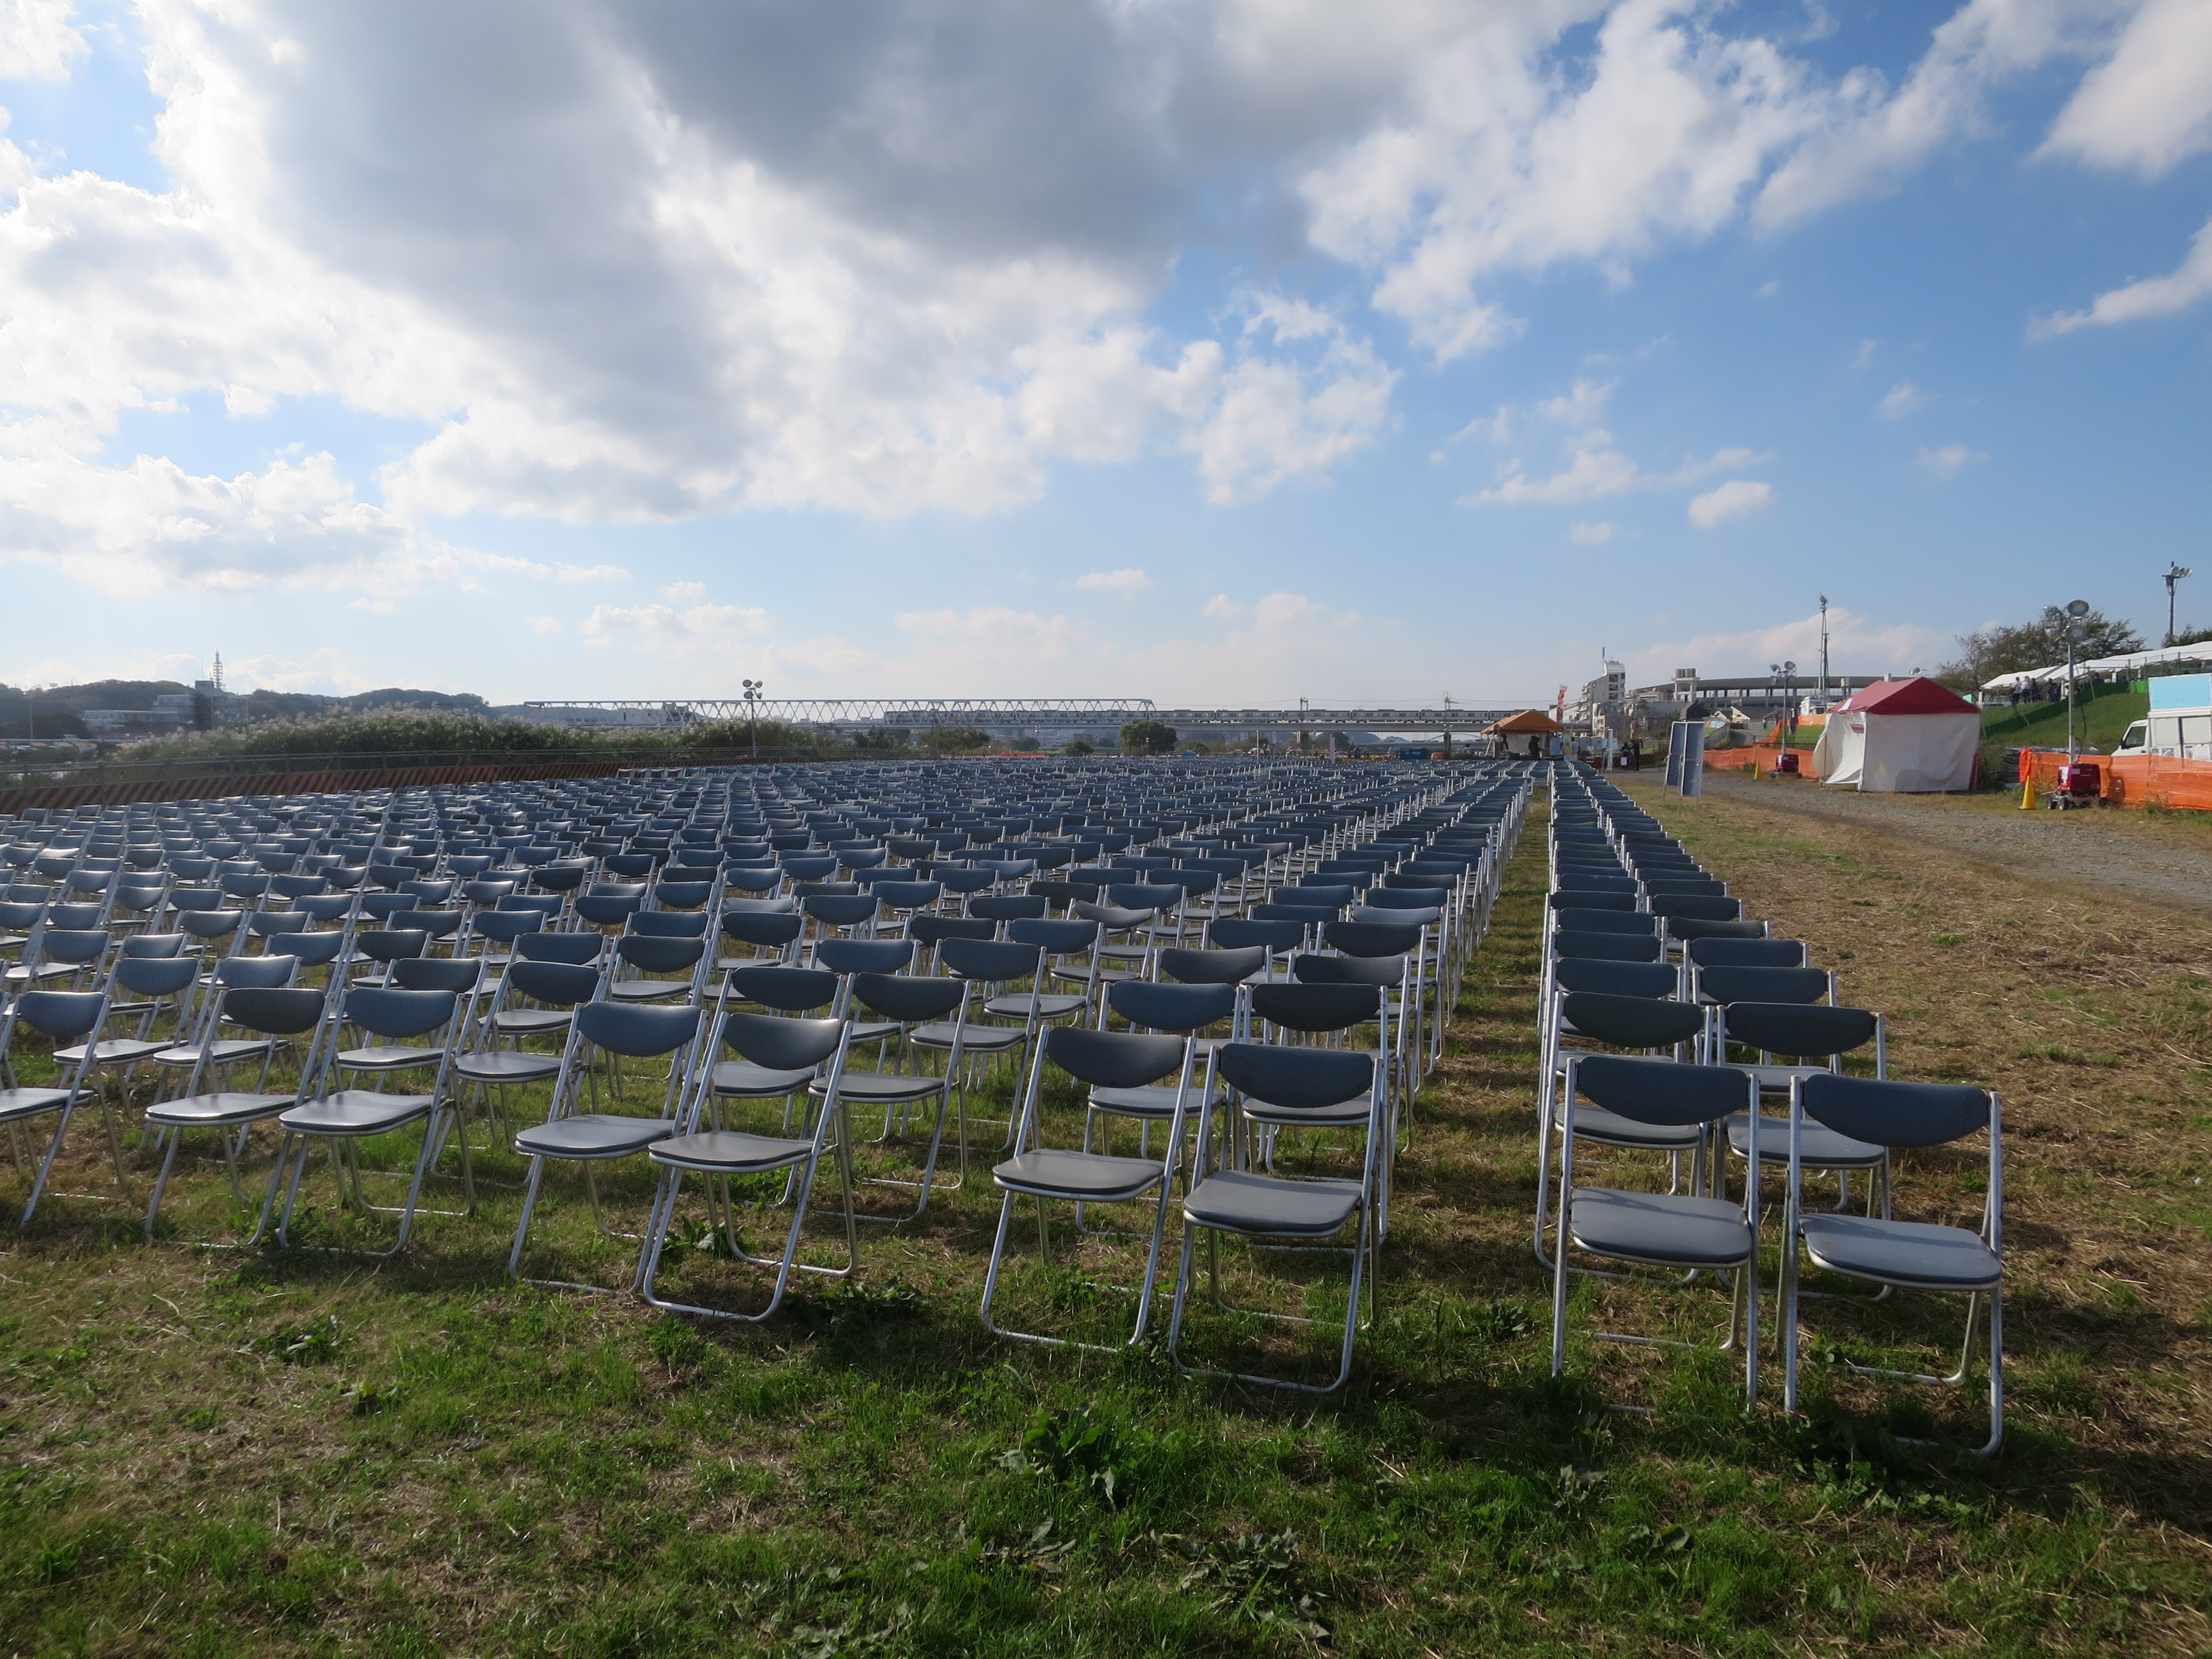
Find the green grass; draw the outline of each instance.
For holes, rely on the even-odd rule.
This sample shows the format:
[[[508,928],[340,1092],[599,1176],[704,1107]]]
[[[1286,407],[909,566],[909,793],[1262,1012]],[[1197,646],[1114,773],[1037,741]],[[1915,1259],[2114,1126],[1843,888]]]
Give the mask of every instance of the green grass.
[[[1041,1655],[2042,1653],[2203,1650],[2205,1578],[2195,1513],[2069,1440],[2120,1395],[2087,1336],[2042,1346],[2024,1324],[2015,1438],[1996,1465],[1900,1446],[1891,1430],[1971,1431],[1975,1401],[1844,1390],[1824,1356],[1933,1358],[1954,1316],[1914,1305],[1838,1313],[1811,1370],[1814,1416],[1742,1418],[1734,1370],[1717,1355],[1575,1345],[1566,1382],[1548,1376],[1547,1289],[1525,1242],[1534,1167],[1530,1093],[1541,836],[1533,833],[1466,991],[1445,1072],[1416,1110],[1376,1328],[1343,1395],[1319,1401],[1180,1376],[1152,1349],[1089,1356],[1008,1344],[981,1328],[975,1304],[996,1208],[981,1170],[916,1228],[864,1236],[864,1278],[848,1290],[807,1286],[770,1327],[737,1329],[658,1316],[629,1300],[510,1288],[501,1276],[514,1197],[489,1187],[476,1218],[426,1220],[408,1256],[380,1270],[327,1255],[148,1249],[125,1212],[65,1199],[0,1268],[0,1631],[21,1654]],[[1074,1239],[1060,1218],[1055,1266],[1038,1262],[1025,1217],[1008,1313],[1018,1323],[1105,1336],[1127,1327],[1127,1299],[1094,1284],[1133,1268],[1130,1246]],[[1703,1338],[1719,1321],[1714,1297],[1638,1296],[1591,1282],[1577,1291],[1577,1320]],[[1295,1259],[1264,1269],[1225,1255],[1237,1297],[1340,1309],[1341,1273]],[[593,1242],[575,1183],[556,1177],[544,1237],[569,1266],[618,1279],[629,1247]],[[177,1224],[213,1231],[229,1207],[220,1176],[204,1164],[186,1176]],[[1256,1323],[1211,1318],[1203,1352],[1300,1357]],[[610,1216],[640,1212],[642,1175],[607,1174]],[[70,1162],[68,1190],[100,1191],[91,1132]],[[700,1283],[729,1279],[728,1264],[698,1250],[682,1267]],[[332,1237],[356,1224],[319,1208],[309,1235]],[[487,1151],[479,1176],[511,1180],[515,1161]],[[2112,1304],[2115,1329],[2146,1316]]]
[[[1984,715],[1984,738],[2003,746],[2066,747],[2067,705],[2062,702],[1985,709]],[[2077,704],[2077,730],[2081,744],[2111,752],[2132,722],[2147,717],[2149,695],[2145,690],[2099,686],[2094,696],[2084,695]]]

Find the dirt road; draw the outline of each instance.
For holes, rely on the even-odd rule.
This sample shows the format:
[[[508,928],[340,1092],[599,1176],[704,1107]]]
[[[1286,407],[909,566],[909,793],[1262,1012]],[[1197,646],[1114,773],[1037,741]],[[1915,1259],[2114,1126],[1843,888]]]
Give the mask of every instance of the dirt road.
[[[1708,774],[1706,793],[1784,813],[1869,829],[1998,866],[2025,880],[2077,884],[2117,893],[2154,905],[2212,912],[2212,826],[2154,821],[2140,812],[2100,809],[2061,813],[2008,807],[1990,798],[1873,795],[1821,789],[1813,783]]]

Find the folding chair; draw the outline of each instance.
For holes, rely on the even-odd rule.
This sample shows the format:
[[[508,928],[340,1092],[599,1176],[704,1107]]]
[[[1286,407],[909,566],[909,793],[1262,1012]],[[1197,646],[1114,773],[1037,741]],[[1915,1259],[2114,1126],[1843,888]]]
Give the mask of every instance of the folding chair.
[[[1702,1135],[1732,1114],[1757,1105],[1757,1085],[1736,1067],[1646,1062],[1621,1056],[1577,1054],[1568,1058],[1560,1115],[1560,1202],[1553,1251],[1553,1376],[1564,1374],[1569,1309],[1567,1289],[1571,1249],[1632,1266],[1732,1274],[1730,1324],[1722,1351],[1734,1348],[1739,1316],[1743,1329],[1747,1411],[1756,1405],[1758,1373],[1757,1318],[1759,1190],[1756,1124],[1752,1130],[1753,1160],[1742,1204],[1698,1194],[1642,1193],[1574,1185],[1574,1144],[1584,1127],[1585,1097],[1602,1119],[1607,1145],[1620,1145],[1619,1125],[1628,1123],[1657,1133]],[[1596,1340],[1638,1346],[1689,1346],[1663,1339],[1599,1331]]]
[[[845,1279],[858,1269],[858,1241],[849,1126],[840,1089],[850,1027],[842,1018],[799,1019],[724,1011],[718,1019],[717,1046],[736,1053],[750,1081],[739,1087],[716,1083],[710,1097],[749,1098],[807,1092],[818,1084],[821,1100],[807,1137],[769,1136],[698,1124],[698,1104],[686,1132],[651,1146],[647,1158],[663,1172],[645,1243],[638,1288],[645,1301],[668,1310],[757,1323],[777,1312],[793,1270]],[[729,1255],[749,1265],[775,1270],[768,1304],[754,1314],[665,1297],[654,1288],[685,1175],[700,1174],[710,1181],[710,1205]],[[783,1172],[793,1215],[781,1256],[760,1257],[743,1249],[728,1194],[732,1178]],[[799,1261],[800,1234],[823,1156],[834,1154],[840,1172],[847,1255],[842,1268]]]
[[[548,1160],[582,1164],[596,1231],[601,1237],[636,1237],[614,1234],[605,1224],[598,1188],[597,1164],[635,1155],[678,1132],[690,1111],[693,1073],[705,1069],[688,1063],[702,1022],[698,1006],[665,1007],[595,1000],[576,1008],[545,1121],[515,1135],[514,1150],[529,1160],[523,1209],[507,1266],[508,1276],[545,1287],[611,1293],[612,1287],[561,1279],[524,1279],[520,1267]],[[586,1069],[584,1050],[587,1044],[607,1054],[644,1059],[668,1057],[671,1068],[659,1115],[653,1117],[616,1112],[582,1113],[575,1109]],[[629,1285],[635,1289],[641,1256]]]
[[[1194,1183],[1182,1202],[1184,1230],[1174,1294],[1167,1353],[1178,1370],[1298,1392],[1328,1394],[1342,1387],[1350,1376],[1363,1273],[1368,1278],[1370,1324],[1379,1303],[1380,1186],[1388,1129],[1382,1071],[1370,1054],[1231,1042],[1215,1054],[1218,1075],[1240,1097],[1238,1110],[1255,1121],[1323,1127],[1361,1127],[1365,1146],[1359,1178],[1291,1179],[1207,1163],[1212,1102],[1202,1098],[1194,1161]],[[1349,1227],[1357,1229],[1346,1252],[1351,1260],[1344,1329],[1335,1377],[1325,1384],[1189,1365],[1181,1352],[1197,1238],[1206,1235],[1209,1297],[1214,1309],[1290,1324],[1314,1325],[1313,1317],[1231,1309],[1220,1297],[1218,1239],[1224,1233],[1312,1250]]]
[[[1996,1093],[1968,1086],[1909,1083],[1817,1073],[1796,1079],[1791,1087],[1790,1148],[1782,1283],[1785,1410],[1796,1411],[1802,1300],[1800,1254],[1815,1267],[1890,1289],[1919,1290],[1967,1296],[1966,1329],[1958,1370],[1947,1377],[1847,1364],[1853,1374],[1953,1387],[1963,1385],[1971,1368],[1977,1307],[1988,1298],[1990,1437],[1978,1455],[1995,1455],[2003,1440],[2002,1286],[2002,1279],[2001,1103]],[[1893,1150],[1916,1150],[1948,1144],[1987,1131],[1987,1174],[1978,1230],[1872,1217],[1803,1213],[1800,1196],[1801,1148],[1813,1125],[1856,1142]]]
[[[1158,1190],[1155,1214],[1129,1346],[1141,1341],[1147,1324],[1190,1087],[1194,1050],[1191,1039],[1055,1026],[1035,1048],[1018,1123],[1013,1156],[994,1167],[993,1178],[1004,1194],[980,1310],[986,1328],[1012,1340],[1112,1352],[1112,1348],[1073,1339],[1008,1329],[993,1320],[992,1304],[1004,1261],[1015,1199],[1030,1196],[1038,1205],[1040,1255],[1050,1260],[1047,1206],[1054,1201],[1089,1204],[1138,1200]],[[1113,1089],[1139,1087],[1177,1073],[1178,1103],[1170,1121],[1163,1158],[1113,1157],[1045,1146],[1042,1130],[1043,1072],[1048,1061],[1080,1085]]]

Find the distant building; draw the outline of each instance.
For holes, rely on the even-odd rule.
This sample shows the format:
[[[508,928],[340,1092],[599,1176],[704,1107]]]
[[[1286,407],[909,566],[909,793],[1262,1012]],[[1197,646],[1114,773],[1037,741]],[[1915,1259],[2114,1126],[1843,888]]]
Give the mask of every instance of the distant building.
[[[196,693],[173,693],[156,696],[150,709],[87,709],[80,714],[88,731],[95,734],[160,734],[196,726]]]
[[[1638,715],[1662,723],[1690,716],[1693,709],[1709,714],[1732,708],[1753,719],[1772,720],[1793,705],[1802,714],[1818,699],[1819,675],[1802,671],[1794,676],[1747,675],[1705,678],[1693,668],[1677,669],[1670,681],[1630,690],[1625,700]],[[1864,687],[1881,683],[1884,676],[1829,675],[1826,684],[1831,703]]]

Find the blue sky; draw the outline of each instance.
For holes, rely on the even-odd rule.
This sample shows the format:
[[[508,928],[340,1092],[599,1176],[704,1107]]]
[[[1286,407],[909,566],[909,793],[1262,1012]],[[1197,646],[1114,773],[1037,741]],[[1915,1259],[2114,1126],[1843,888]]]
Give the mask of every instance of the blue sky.
[[[2166,564],[2202,560],[2182,619],[2211,621],[2212,8],[2200,0],[1977,0],[1956,10],[1856,5],[1159,0],[1042,9],[1006,0],[732,8],[672,0],[275,7],[0,2],[0,561],[17,617],[0,659],[9,683],[194,672],[219,649],[236,684],[343,691],[399,683],[523,697],[726,694],[750,676],[784,695],[1122,695],[1224,703],[1535,701],[1623,656],[1636,679],[1812,660],[1815,593],[1835,601],[1838,670],[1932,668],[1959,632],[2079,596],[2160,632]]]

